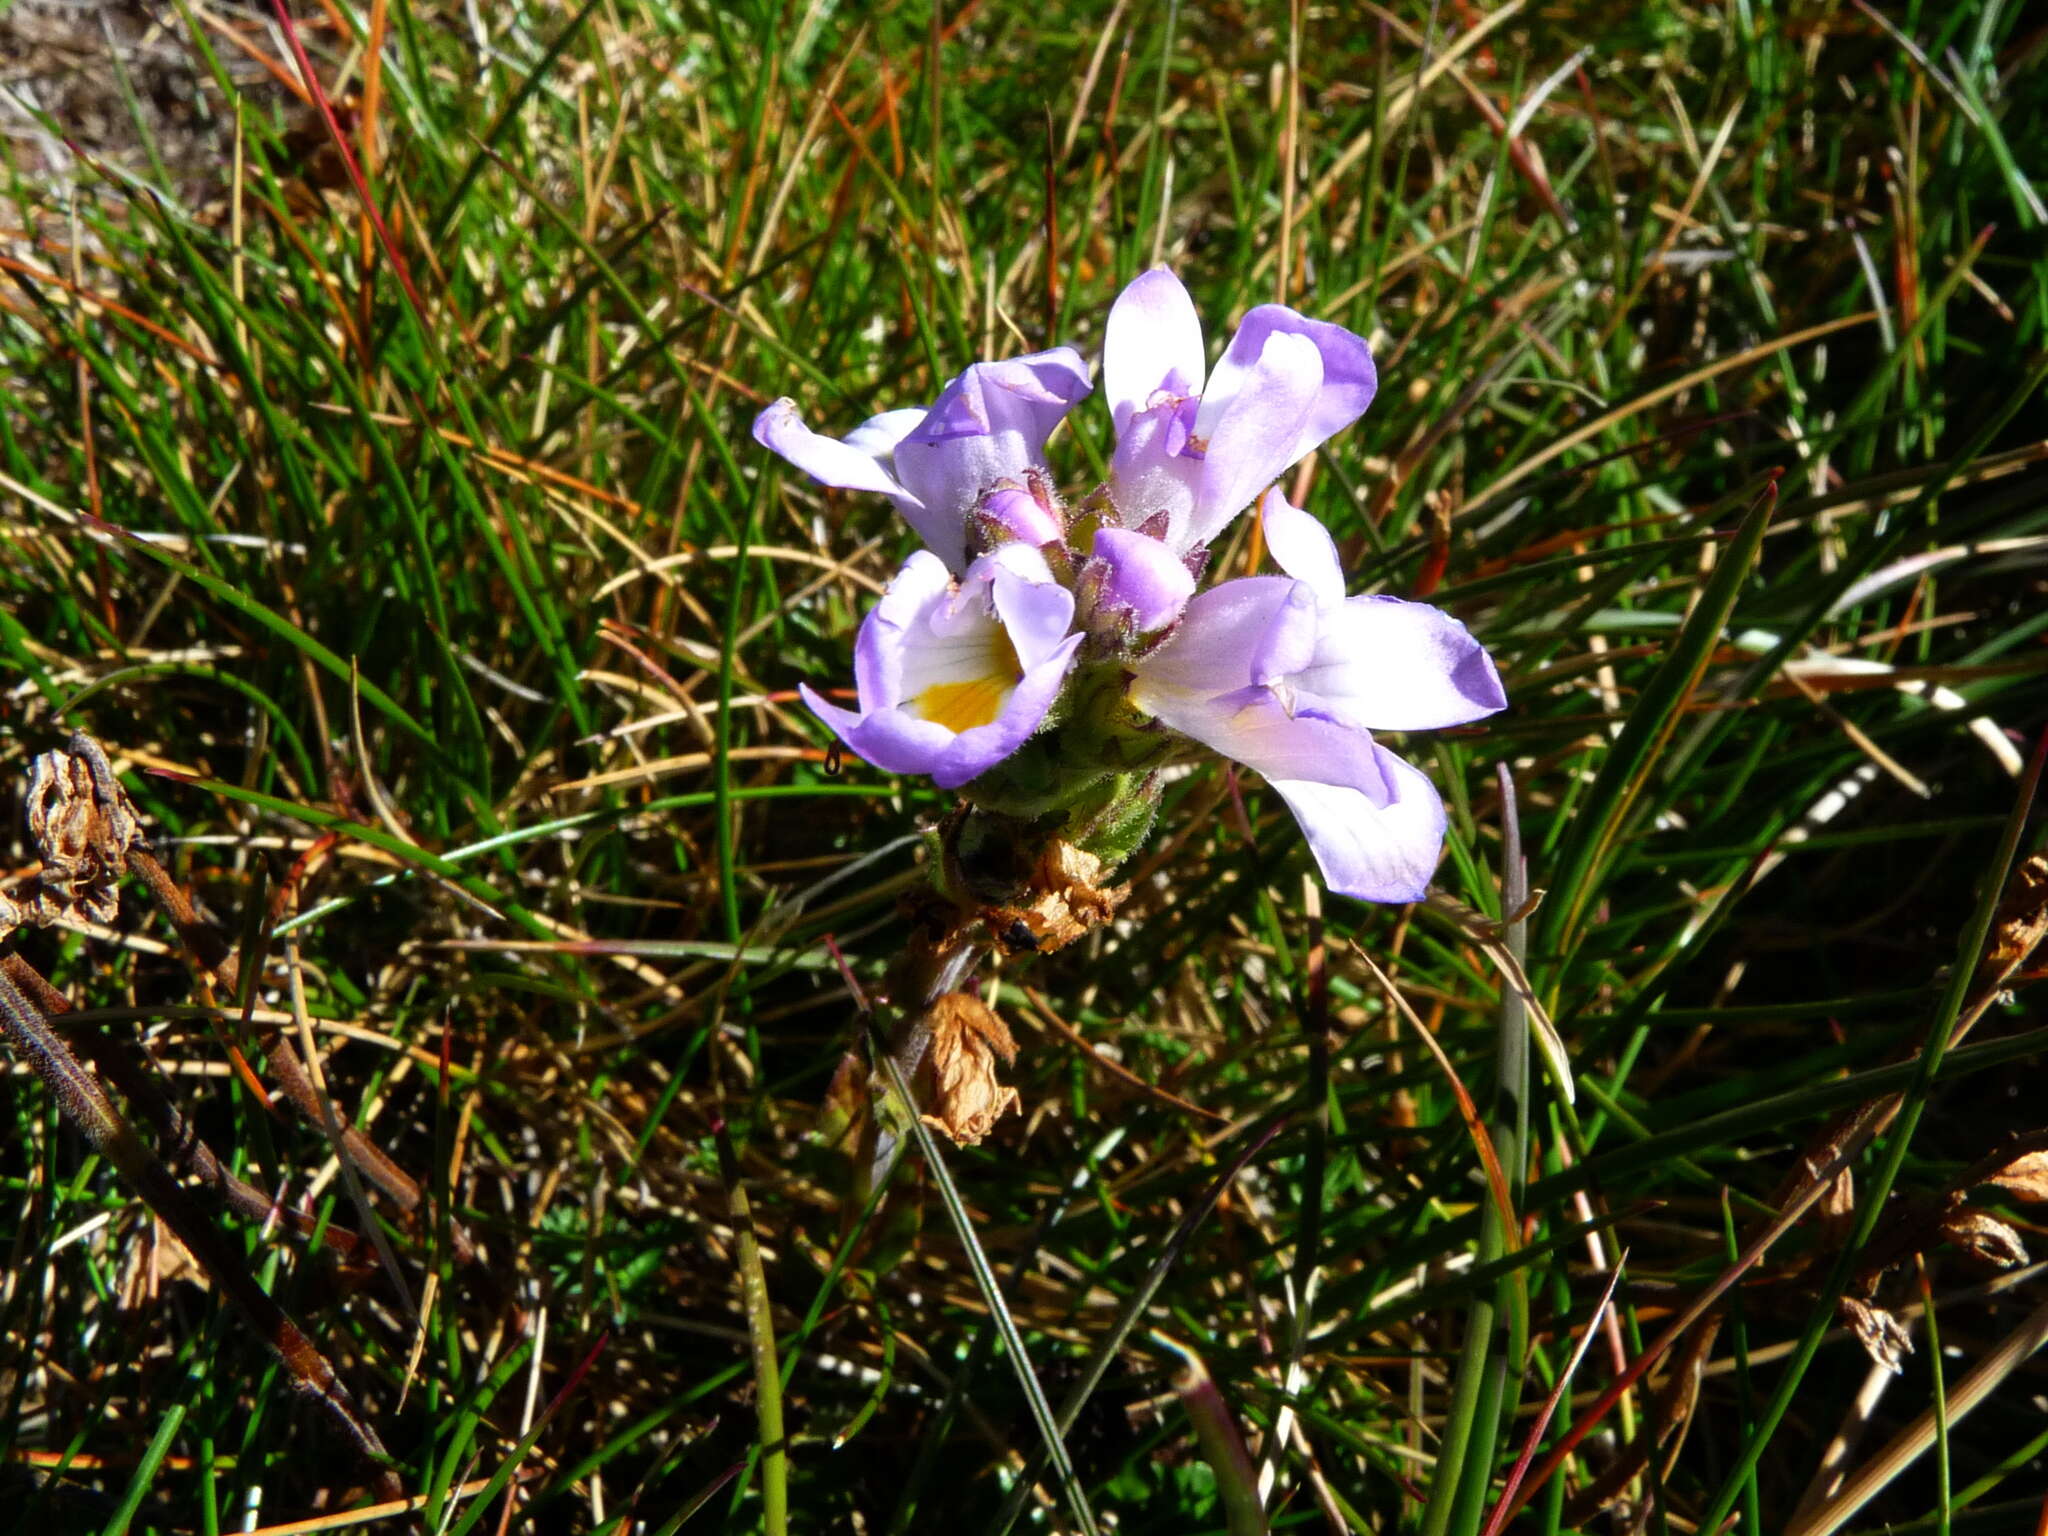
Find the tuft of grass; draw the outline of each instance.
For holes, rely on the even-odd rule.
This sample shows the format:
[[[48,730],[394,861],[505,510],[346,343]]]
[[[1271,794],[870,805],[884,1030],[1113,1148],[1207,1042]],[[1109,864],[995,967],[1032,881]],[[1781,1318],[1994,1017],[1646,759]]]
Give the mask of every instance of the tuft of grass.
[[[222,946],[260,958],[248,987],[215,986],[137,891],[115,926],[19,932],[1,941],[73,1005],[52,1028],[141,1045],[152,1081],[227,1172],[293,1215],[208,1204],[222,1244],[332,1364],[435,1530],[1341,1529],[1507,1531],[2027,1529],[2044,1471],[2027,1289],[1987,1274],[1938,1217],[1966,1205],[2038,1242],[2040,1208],[1956,1181],[2040,1121],[2039,959],[1983,960],[1979,936],[2016,944],[2039,835],[2022,766],[2048,721],[2048,249],[2041,244],[2048,34],[2014,4],[1228,6],[1219,0],[946,7],[357,0],[91,8],[18,0],[0,30],[0,779],[78,728],[106,743],[163,859]],[[1374,338],[1382,396],[1288,485],[1340,538],[1355,590],[1432,597],[1472,625],[1499,657],[1513,706],[1494,722],[1409,743],[1452,806],[1441,898],[1407,911],[1303,899],[1307,856],[1276,796],[1211,766],[1175,783],[1119,924],[1060,954],[978,973],[1019,1037],[1023,1114],[941,1166],[915,1149],[872,1191],[832,1141],[836,1077],[902,939],[941,792],[837,760],[793,690],[847,680],[852,629],[913,540],[880,501],[820,492],[757,452],[746,423],[781,393],[840,431],[988,355],[1098,341],[1110,297],[1156,259],[1182,273],[1220,343],[1242,309],[1277,297]],[[376,1499],[377,1474],[291,1388],[212,1280],[16,1062],[0,1098],[0,1471],[21,1524],[59,1530],[314,1529]],[[310,1039],[334,1115],[417,1184],[417,1204],[365,1193],[397,1272],[364,1263],[331,1128],[278,1097],[261,1042]],[[1937,1412],[1924,1454],[1829,1448],[1877,1371],[1841,1318],[1845,1293],[1958,1354],[1910,1357],[1876,1389],[1885,1430]],[[1108,414],[1090,401],[1051,445],[1072,490],[1108,462]],[[1538,1012],[1565,1043],[1575,1100],[1526,1051]],[[34,859],[5,791],[8,890]],[[1176,1394],[1185,1359],[1205,1371],[1201,1434]],[[1259,550],[1242,525],[1214,568],[1250,570]]]

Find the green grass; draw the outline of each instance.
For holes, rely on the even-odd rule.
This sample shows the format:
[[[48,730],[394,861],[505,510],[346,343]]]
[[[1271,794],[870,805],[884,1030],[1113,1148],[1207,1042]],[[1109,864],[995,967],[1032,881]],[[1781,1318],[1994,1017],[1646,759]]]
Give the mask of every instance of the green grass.
[[[973,1530],[1481,1532],[1622,1251],[1615,1305],[1548,1424],[1513,1531],[2032,1531],[2040,1518],[2042,1365],[2029,1360],[1825,1526],[1794,1518],[1871,1365],[1836,1319],[1842,1288],[1898,1315],[1918,1343],[1843,1469],[1851,1476],[2026,1322],[2038,1285],[2006,1286],[1915,1216],[2011,1134],[2041,1130],[2038,962],[1993,988],[1976,963],[2007,860],[2039,850],[2019,767],[2048,721],[2048,244],[2048,32],[2014,3],[1803,4],[1306,7],[1291,75],[1289,7],[1212,4],[900,6],[336,2],[290,8],[378,214],[360,199],[267,6],[177,6],[145,40],[123,14],[6,96],[0,256],[0,773],[86,728],[106,744],[170,866],[231,946],[265,934],[253,995],[205,992],[137,886],[113,934],[25,930],[7,941],[107,1034],[145,1041],[166,1093],[231,1170],[352,1232],[364,1223],[317,1120],[259,1103],[225,1049],[289,1010],[287,928],[333,1104],[425,1188],[420,1213],[369,1192],[403,1280],[239,1213],[213,1214],[251,1273],[325,1351],[436,1531]],[[1453,806],[1441,904],[1400,911],[1305,895],[1311,864],[1278,797],[1213,765],[1175,783],[1119,926],[1052,957],[980,971],[1017,1036],[1023,1111],[979,1149],[911,1145],[876,1198],[813,1133],[863,1024],[839,967],[871,993],[898,954],[942,792],[828,757],[795,685],[844,683],[857,619],[914,541],[880,499],[821,492],[756,449],[746,425],[777,394],[829,430],[919,400],[972,359],[1071,341],[1093,355],[1113,293],[1157,258],[1183,275],[1218,347],[1243,308],[1277,297],[1373,336],[1382,394],[1296,486],[1346,549],[1354,591],[1432,592],[1494,649],[1513,704],[1486,725],[1406,742]],[[0,1097],[0,1475],[24,1529],[189,1532],[277,1526],[373,1502],[373,1476],[30,1074]],[[1709,1290],[1838,1150],[1855,1200],[1804,1211],[1730,1287]],[[1075,491],[1108,460],[1108,411],[1091,399],[1052,445]],[[1512,1211],[1500,1213],[1452,1082],[1372,977],[1383,967],[1472,1100]],[[1575,1104],[1525,1049],[1532,1003],[1566,1042]],[[1026,992],[1132,1074],[1207,1113],[1134,1090],[1048,1025]],[[1699,1299],[1707,1304],[1623,1393],[1609,1389]],[[1976,1192],[2040,1249],[2042,1209]],[[1827,1127],[1901,1095],[1844,1147]],[[86,71],[101,117],[66,121]],[[1242,523],[1216,568],[1246,568]]]

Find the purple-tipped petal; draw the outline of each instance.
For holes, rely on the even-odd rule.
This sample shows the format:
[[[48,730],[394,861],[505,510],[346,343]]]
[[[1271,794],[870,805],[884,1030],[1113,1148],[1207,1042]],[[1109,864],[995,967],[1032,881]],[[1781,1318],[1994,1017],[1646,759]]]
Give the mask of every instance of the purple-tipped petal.
[[[923,444],[1016,431],[1042,444],[1067,413],[1091,388],[1088,366],[1077,351],[1065,346],[1022,357],[971,365],[949,383],[908,440]]]
[[[806,684],[799,684],[799,693],[807,707],[859,757],[887,773],[925,774],[942,759],[955,734],[942,726],[919,719],[904,710],[889,708],[866,712],[849,711],[825,700]]]
[[[1083,637],[1077,633],[1056,647],[1040,664],[1027,670],[994,722],[955,734],[931,768],[908,770],[929,773],[939,788],[959,788],[1006,758],[1036,732],[1058,694]]]
[[[784,397],[773,402],[756,416],[753,428],[755,440],[823,484],[838,488],[875,492],[899,498],[899,505],[917,500],[881,461],[881,455],[869,450],[879,446],[889,427],[868,433],[886,418],[914,413],[894,412],[872,419],[855,432],[868,432],[859,444],[828,438],[804,426],[794,401]]]
[[[955,572],[964,569],[966,554],[965,519],[986,490],[1004,480],[1020,479],[1027,468],[1041,467],[1044,441],[1070,407],[1090,389],[1086,364],[1073,349],[1063,347],[1021,358],[972,365],[949,383],[924,419],[897,444],[894,456],[896,475],[921,505],[906,515],[926,542]]]
[[[844,741],[858,727],[863,717],[861,712],[832,704],[806,682],[799,682],[798,691],[800,698],[816,717]]]
[[[1391,792],[1385,804],[1376,804],[1367,794],[1347,786],[1279,778],[1269,781],[1288,803],[1308,842],[1327,886],[1334,891],[1371,901],[1398,903],[1418,901],[1424,898],[1441,853],[1446,821],[1442,800],[1427,777],[1389,752],[1379,749],[1384,775]]]
[[[920,718],[903,709],[887,709],[868,714],[843,739],[848,747],[871,765],[886,772],[909,775],[931,775],[945,760],[946,754],[958,738],[943,726]]]
[[[1203,470],[1189,533],[1189,544],[1208,542],[1300,455],[1294,447],[1323,387],[1322,359],[1315,345],[1305,336],[1275,331],[1237,393],[1215,417],[1205,442]],[[1206,393],[1198,417],[1198,431],[1213,419]]]
[[[1291,680],[1304,696],[1313,696],[1340,717],[1371,729],[1396,730],[1436,729],[1470,722],[1505,708],[1506,697],[1492,660],[1461,622],[1430,605],[1382,596],[1353,598],[1325,616],[1325,629],[1313,663],[1297,671]]]
[[[1275,562],[1285,573],[1308,585],[1321,605],[1332,608],[1344,601],[1345,585],[1337,548],[1324,525],[1312,515],[1291,505],[1277,487],[1268,490],[1259,502],[1263,534]]]
[[[1097,604],[1103,612],[1127,618],[1135,633],[1144,634],[1164,627],[1180,617],[1193,593],[1195,581],[1184,560],[1162,541],[1131,530],[1103,527],[1094,534],[1092,567],[1100,571]]]
[[[1162,386],[1187,395],[1199,395],[1206,374],[1203,334],[1193,302],[1177,276],[1163,267],[1142,273],[1125,287],[1111,307],[1106,326],[1103,351],[1103,380],[1115,427],[1122,434],[1132,413],[1145,409]]]
[[[1255,384],[1259,361],[1274,334],[1299,336],[1314,346],[1320,355],[1323,388],[1299,430],[1287,462],[1293,463],[1364,414],[1377,391],[1376,371],[1365,339],[1334,323],[1310,319],[1285,305],[1260,305],[1247,313],[1208,383],[1199,431],[1210,434],[1243,391]]]

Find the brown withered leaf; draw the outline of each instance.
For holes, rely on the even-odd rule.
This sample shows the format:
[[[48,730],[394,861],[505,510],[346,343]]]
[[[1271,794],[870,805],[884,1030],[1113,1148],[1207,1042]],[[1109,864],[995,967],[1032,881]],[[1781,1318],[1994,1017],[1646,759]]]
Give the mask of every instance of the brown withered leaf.
[[[2021,1201],[2032,1203],[2048,1201],[2048,1150],[2036,1150],[2019,1155],[1986,1178],[1984,1182],[2000,1187]]]
[[[1903,1372],[1903,1358],[1912,1352],[1912,1341],[1904,1328],[1891,1313],[1847,1295],[1840,1299],[1839,1312],[1873,1361],[1898,1374]]]
[[[1049,952],[1063,947],[1109,921],[1129,893],[1129,885],[1106,887],[1100,883],[1106,872],[1100,859],[1064,841],[1054,840],[1040,856],[1017,903],[985,910],[982,919],[995,939],[1013,952]]]
[[[998,1056],[1005,1065],[1015,1060],[1017,1047],[1005,1025],[974,993],[956,991],[941,995],[927,1012],[931,1041],[927,1058],[933,1085],[929,1111],[921,1115],[925,1123],[945,1134],[958,1145],[975,1145],[986,1137],[1003,1114],[1020,1106],[1018,1091],[999,1082],[995,1071]]]
[[[1831,1246],[1845,1241],[1855,1219],[1855,1183],[1852,1169],[1845,1168],[1831,1180],[1816,1207],[1816,1219]]]
[[[25,805],[26,823],[43,863],[30,914],[41,925],[77,913],[99,923],[112,923],[118,916],[118,879],[127,872],[129,851],[146,843],[139,818],[100,746],[82,731],[73,735],[65,748],[45,753],[34,759]]]
[[[2015,1268],[2029,1263],[2029,1256],[2017,1233],[2010,1225],[1983,1211],[1969,1208],[1960,1208],[1949,1213],[1940,1224],[1943,1237],[1975,1258],[2001,1268]]]
[[[1981,970],[2000,981],[2022,965],[2048,935],[2048,855],[2035,854],[2014,871],[2008,893],[1994,918],[1993,935]]]
[[[1825,1218],[1840,1219],[1854,1214],[1854,1183],[1852,1170],[1845,1169],[1830,1182],[1826,1192],[1820,1199],[1816,1208],[1819,1215]]]

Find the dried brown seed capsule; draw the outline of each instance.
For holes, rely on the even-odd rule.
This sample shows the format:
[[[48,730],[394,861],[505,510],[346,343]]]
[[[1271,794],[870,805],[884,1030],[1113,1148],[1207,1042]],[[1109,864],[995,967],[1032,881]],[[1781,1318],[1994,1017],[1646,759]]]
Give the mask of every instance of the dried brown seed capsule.
[[[105,924],[118,917],[118,879],[127,872],[129,850],[147,845],[139,817],[98,744],[83,732],[74,734],[65,748],[42,754],[33,762],[25,806],[27,828],[44,863],[30,911],[33,920],[44,925],[75,914]]]

